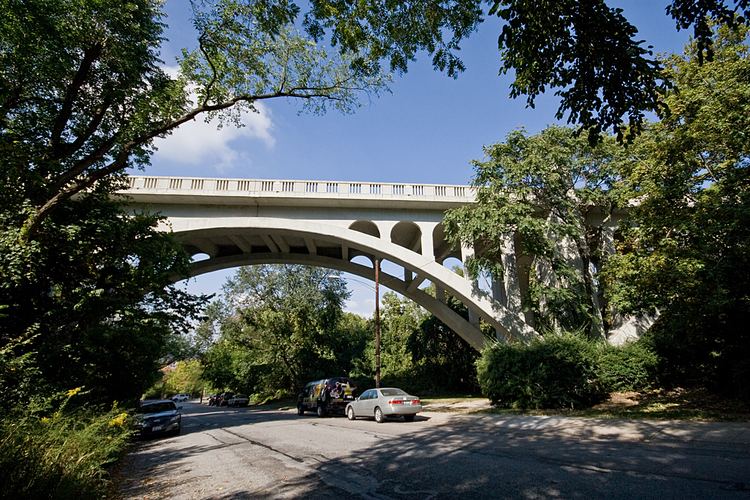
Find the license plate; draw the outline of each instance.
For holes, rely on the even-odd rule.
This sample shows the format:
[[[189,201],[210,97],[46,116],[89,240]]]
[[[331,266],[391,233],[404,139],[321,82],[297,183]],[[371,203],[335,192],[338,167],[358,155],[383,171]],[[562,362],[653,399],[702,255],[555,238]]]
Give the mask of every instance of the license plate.
[[[152,427],[152,431],[154,431],[154,432],[163,430],[164,426],[159,425],[161,426],[156,426]]]

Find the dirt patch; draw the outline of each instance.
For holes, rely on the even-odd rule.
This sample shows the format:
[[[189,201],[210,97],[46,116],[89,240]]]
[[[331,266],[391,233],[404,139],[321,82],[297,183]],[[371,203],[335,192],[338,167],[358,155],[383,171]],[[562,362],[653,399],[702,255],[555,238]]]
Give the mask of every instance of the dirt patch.
[[[686,389],[678,388],[670,390],[657,390],[645,392],[616,392],[611,394],[607,400],[591,408],[578,410],[554,409],[527,409],[527,410],[491,407],[486,410],[477,410],[492,413],[523,415],[560,416],[628,419],[682,420],[699,421],[750,421],[750,403],[724,398],[703,389]]]
[[[431,398],[422,400],[424,411],[444,412],[467,413],[471,413],[483,411],[492,408],[489,400],[485,398]]]
[[[670,390],[656,390],[642,393],[634,392],[622,392],[612,393],[607,401],[595,406],[589,410],[584,410],[580,413],[585,416],[608,416],[628,418],[644,418],[712,421],[750,421],[750,405],[746,402],[724,398],[718,395],[711,393],[704,389],[689,389],[678,388]]]
[[[630,392],[617,392],[610,394],[608,400],[593,407],[594,410],[618,410],[639,405],[639,399],[641,395],[637,392]]]

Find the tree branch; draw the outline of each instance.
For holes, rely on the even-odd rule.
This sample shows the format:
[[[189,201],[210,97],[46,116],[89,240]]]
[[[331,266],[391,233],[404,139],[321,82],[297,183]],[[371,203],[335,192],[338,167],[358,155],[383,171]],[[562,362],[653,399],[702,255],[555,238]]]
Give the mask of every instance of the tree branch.
[[[209,56],[205,48],[204,43],[206,35],[205,32],[200,35],[199,40],[199,48],[201,52],[204,56],[211,69],[212,73],[212,78],[205,87],[205,95],[201,105],[203,106],[207,106],[210,99],[210,95],[211,89],[219,77],[215,66],[213,62]]]
[[[95,170],[81,178],[88,168],[106,157],[107,152],[115,146],[121,134],[117,133],[105,141],[93,152],[65,172],[55,183],[56,193],[28,218],[19,234],[21,242],[28,241],[36,232],[39,226],[60,203],[83,191],[92,187],[100,180],[125,168],[130,154],[134,149],[168,133],[201,114],[227,109],[241,102],[251,103],[256,101],[284,97],[307,99],[321,98],[332,100],[341,100],[341,98],[330,95],[330,91],[340,87],[351,79],[349,78],[323,87],[296,87],[289,90],[257,95],[241,95],[221,103],[200,106],[189,111],[176,119],[158,125],[147,132],[133,138],[123,145],[115,159],[106,166]]]
[[[96,133],[110,106],[112,104],[111,99],[107,99],[104,103],[97,111],[82,134],[77,137],[72,143],[67,143],[57,148],[57,151],[46,161],[51,162],[57,161],[65,156],[72,155],[77,151]],[[71,179],[67,179],[65,182]]]
[[[80,89],[86,81],[87,75],[93,64],[101,55],[103,48],[102,43],[96,43],[85,50],[84,55],[76,74],[67,89],[64,101],[57,118],[52,128],[51,137],[52,156],[58,156],[58,150],[61,146],[61,140],[62,134],[72,114],[74,101]]]

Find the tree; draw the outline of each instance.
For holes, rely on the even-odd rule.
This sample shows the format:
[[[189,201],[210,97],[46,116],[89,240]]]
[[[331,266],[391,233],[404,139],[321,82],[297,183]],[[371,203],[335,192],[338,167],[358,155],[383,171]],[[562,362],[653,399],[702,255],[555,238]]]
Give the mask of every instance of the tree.
[[[179,245],[167,234],[156,230],[157,217],[146,214],[125,215],[118,204],[109,200],[106,193],[94,193],[84,199],[65,205],[47,225],[44,244],[19,245],[17,238],[18,228],[0,233],[0,304],[5,304],[10,314],[0,317],[0,344],[20,358],[27,358],[43,380],[54,389],[69,389],[84,385],[93,398],[126,400],[137,397],[152,383],[158,369],[181,350],[180,333],[188,329],[192,317],[197,317],[202,299],[189,296],[172,285],[172,275],[186,272],[189,260]],[[0,210],[0,225],[14,227],[7,221],[18,215],[10,210]],[[2,390],[0,397],[9,392]]]
[[[346,111],[353,109],[361,93],[377,94],[387,83],[381,67],[386,61],[392,71],[404,71],[421,49],[431,53],[435,67],[455,77],[464,67],[457,55],[461,43],[483,19],[481,0],[439,0],[427,2],[312,0],[305,15],[293,0],[210,0],[192,3],[198,38],[195,50],[184,51],[176,78],[165,73],[157,57],[163,31],[160,0],[3,0],[0,11],[0,223],[2,230],[0,261],[0,306],[8,310],[0,331],[4,347],[11,345],[20,356],[39,348],[39,358],[54,383],[95,380],[96,362],[84,371],[85,333],[131,323],[127,330],[108,330],[115,346],[125,345],[133,328],[151,332],[151,356],[135,363],[144,368],[166,353],[168,339],[195,310],[195,304],[166,284],[186,264],[177,247],[152,231],[157,219],[147,216],[131,219],[107,199],[125,184],[124,171],[147,166],[154,141],[192,119],[217,116],[229,122],[261,100],[290,98],[302,101],[314,112],[330,105]],[[662,86],[658,65],[634,38],[636,31],[619,12],[599,0],[554,2],[541,10],[534,1],[498,0],[487,11],[507,22],[499,39],[505,69],[517,72],[511,94],[528,96],[530,105],[547,86],[558,88],[563,99],[558,115],[596,131],[610,129],[622,134],[620,121],[627,114],[632,130],[637,131],[644,111],[656,109]],[[710,61],[713,49],[705,28],[710,20],[735,30],[747,24],[748,0],[675,0],[668,10],[681,28],[694,27],[700,60]],[[57,378],[55,361],[73,369],[69,377]],[[337,50],[327,50],[316,42],[331,41]]]
[[[382,341],[381,346],[381,359],[384,384],[400,386],[408,391],[443,393],[454,391],[463,391],[472,392],[477,390],[475,362],[478,357],[477,351],[434,316],[409,299],[401,297],[391,291],[383,295],[381,322]],[[468,309],[460,302],[450,296],[447,303],[454,311],[468,319]],[[370,376],[374,357],[373,337],[370,336],[369,348],[366,352],[368,370],[363,373]],[[426,292],[434,295],[435,291],[434,287],[427,287]]]
[[[9,356],[32,356],[44,377],[55,385],[96,387],[97,397],[125,399],[138,396],[154,377],[160,362],[168,361],[171,349],[197,313],[201,299],[190,298],[170,285],[175,276],[185,276],[189,258],[174,240],[154,229],[159,219],[152,215],[127,213],[111,198],[114,191],[125,186],[124,171],[148,164],[153,140],[198,117],[219,114],[228,121],[258,100],[289,97],[304,100],[317,112],[329,103],[345,111],[353,108],[358,90],[377,92],[385,82],[379,72],[350,66],[349,61],[332,57],[295,32],[291,21],[297,7],[281,3],[223,1],[195,3],[194,22],[200,34],[198,49],[182,54],[179,77],[168,76],[159,64],[158,51],[162,38],[162,2],[155,0],[112,1],[40,0],[21,2],[7,0],[0,11],[0,227],[0,303],[8,312],[0,321],[0,339]]]
[[[224,387],[267,395],[291,393],[310,380],[327,376],[347,374],[353,367],[354,359],[361,357],[366,332],[362,324],[343,312],[343,304],[349,293],[338,274],[327,270],[296,265],[280,266],[263,265],[241,268],[226,282],[219,321],[220,337],[216,344],[209,348],[204,359],[206,376],[217,388]]]
[[[659,318],[650,332],[664,363],[664,374],[671,383],[706,385],[749,397],[746,382],[750,369],[750,339],[746,325],[750,319],[750,169],[750,140],[747,133],[750,128],[750,50],[747,44],[747,30],[735,32],[720,26],[713,42],[713,59],[701,61],[701,46],[699,42],[691,44],[684,55],[668,58],[666,66],[675,89],[666,97],[671,113],[660,122],[652,124],[636,145],[633,160],[624,165],[626,193],[635,202],[630,212],[630,223],[623,228],[618,254],[609,262],[606,275],[616,303],[627,311],[659,311]]]
[[[177,361],[173,370],[166,373],[164,377],[165,386],[168,393],[184,393],[192,395],[200,394],[204,388],[203,371],[200,361],[194,360]]]
[[[413,363],[415,367],[416,377],[421,380],[427,389],[439,394],[454,391],[467,393],[478,393],[477,373],[475,364],[480,354],[471,346],[434,315],[430,314],[422,320],[417,329],[413,331],[407,341],[407,345]],[[468,310],[465,305],[450,295],[447,300],[447,305],[463,317],[468,320]]]
[[[392,68],[404,71],[417,50],[424,49],[433,55],[433,66],[455,77],[465,67],[457,55],[462,40],[473,32],[484,19],[482,3],[489,4],[488,15],[499,17],[504,23],[498,39],[501,72],[516,75],[511,87],[511,97],[526,96],[528,105],[533,107],[536,96],[553,87],[562,99],[556,116],[587,130],[593,143],[604,130],[632,139],[644,123],[645,111],[664,111],[661,97],[668,86],[650,48],[636,38],[638,31],[622,14],[622,9],[609,7],[605,0],[562,0],[542,3],[526,0],[448,0],[429,2],[350,2],[346,0],[312,0],[312,10],[304,18],[312,34],[318,39],[325,33],[324,28],[332,30],[331,39],[345,50],[355,53],[367,47],[370,55],[390,57]],[[749,0],[674,0],[665,11],[675,20],[677,29],[693,29],[700,54],[711,60],[712,48],[709,23],[720,23],[734,29],[747,25],[750,12]],[[442,32],[451,35],[450,41],[444,42]]]
[[[377,92],[385,81],[378,72],[333,57],[294,30],[292,23],[298,7],[289,3],[224,0],[194,3],[194,23],[199,32],[198,49],[182,53],[179,76],[172,78],[159,66],[158,49],[162,39],[161,2],[154,0],[113,1],[36,0],[29,2],[5,1],[1,15],[3,49],[0,53],[2,72],[0,92],[0,125],[4,172],[12,179],[23,179],[7,195],[21,208],[22,242],[36,237],[41,225],[64,201],[97,185],[117,186],[125,169],[147,165],[154,138],[167,136],[174,129],[196,117],[220,115],[226,119],[236,118],[241,110],[254,110],[253,104],[265,99],[296,98],[307,101],[313,110],[323,110],[327,102],[345,111],[353,108],[357,91]]]
[[[539,330],[584,330],[594,337],[602,337],[606,326],[602,293],[596,274],[605,259],[606,229],[617,201],[613,187],[618,179],[617,164],[626,153],[611,137],[593,147],[569,128],[550,127],[531,137],[521,131],[510,132],[505,141],[485,148],[486,161],[474,161],[476,172],[473,184],[477,189],[477,204],[448,211],[445,220],[447,234],[456,242],[460,241],[477,248],[477,255],[467,264],[474,277],[484,270],[500,280],[510,275],[515,276],[522,271],[517,260],[526,257],[529,286],[519,298],[523,308],[534,313],[530,318]],[[516,286],[509,289],[509,295],[520,295],[523,291]],[[505,258],[508,253],[516,255],[516,261]]]
[[[414,364],[408,344],[409,340],[419,328],[421,324],[429,314],[411,299],[401,298],[393,292],[386,292],[383,296],[381,318],[381,365],[382,375],[386,380],[390,377],[401,380],[410,378],[414,376]]]

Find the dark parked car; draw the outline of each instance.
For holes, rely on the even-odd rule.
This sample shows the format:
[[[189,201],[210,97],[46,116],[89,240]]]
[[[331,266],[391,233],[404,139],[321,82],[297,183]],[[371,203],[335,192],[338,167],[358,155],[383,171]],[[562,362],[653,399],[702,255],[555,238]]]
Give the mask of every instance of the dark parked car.
[[[354,390],[356,389],[347,377],[335,377],[311,382],[306,385],[298,397],[297,407],[298,415],[303,415],[305,411],[314,411],[321,417],[334,413],[343,414],[347,404],[354,400]]]
[[[148,436],[158,434],[171,434],[178,435],[181,430],[181,415],[179,409],[173,400],[145,400],[140,401],[136,410],[135,425],[139,431],[141,436]]]
[[[208,402],[209,406],[227,406],[228,402],[234,395],[233,393],[229,392],[224,392],[214,395],[210,396]]]

